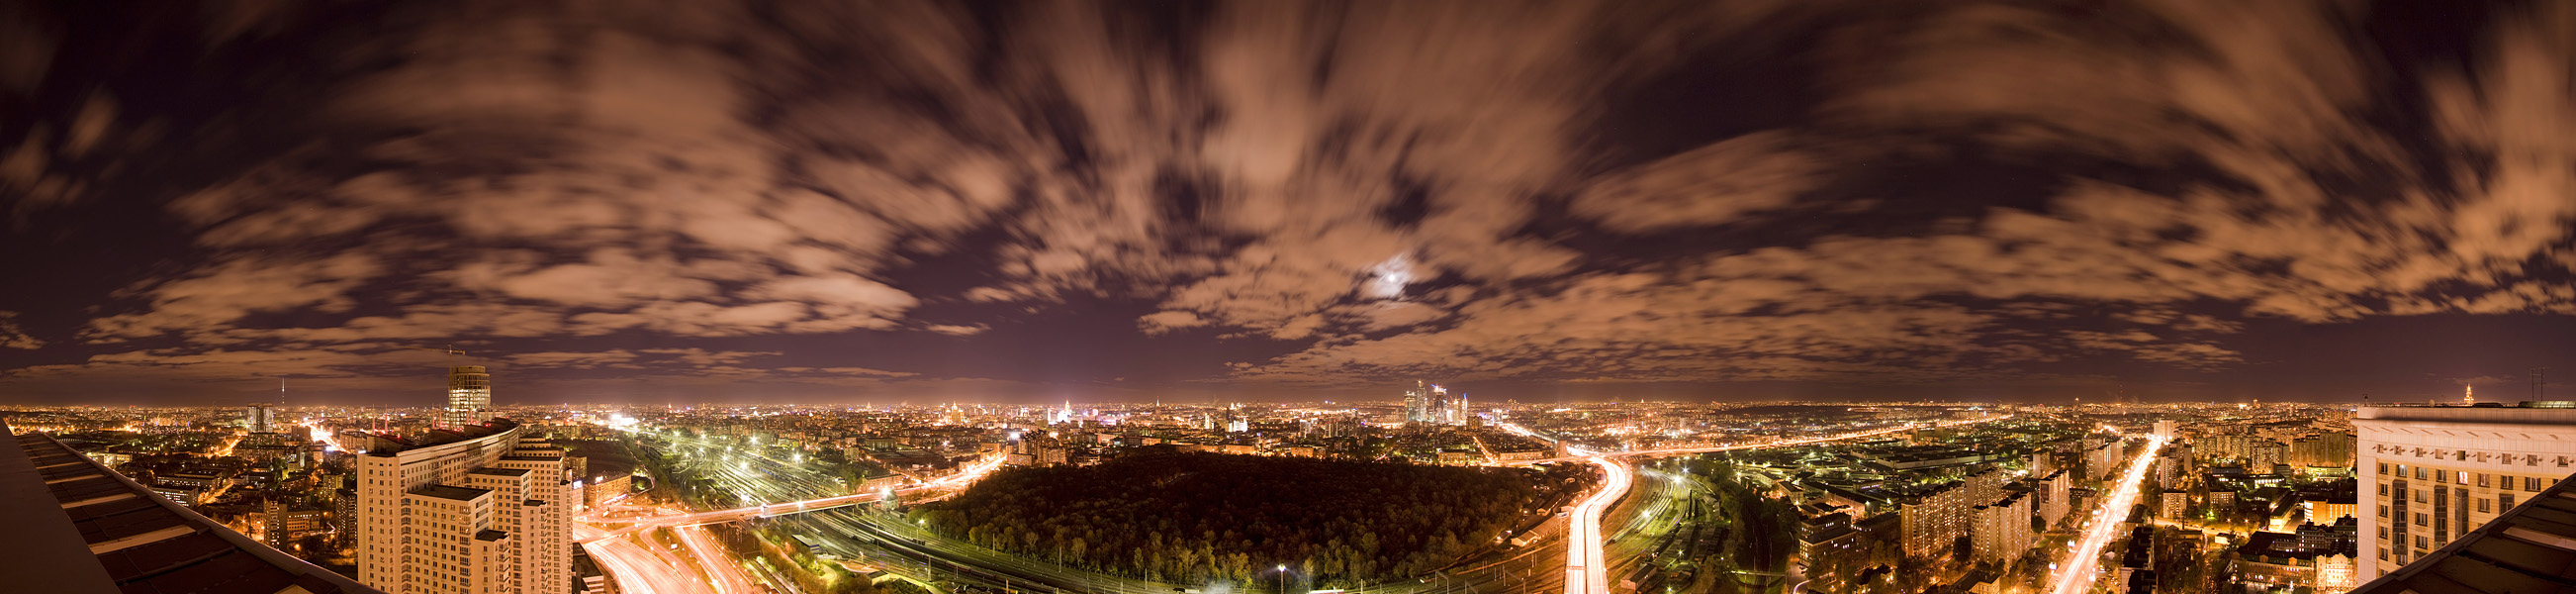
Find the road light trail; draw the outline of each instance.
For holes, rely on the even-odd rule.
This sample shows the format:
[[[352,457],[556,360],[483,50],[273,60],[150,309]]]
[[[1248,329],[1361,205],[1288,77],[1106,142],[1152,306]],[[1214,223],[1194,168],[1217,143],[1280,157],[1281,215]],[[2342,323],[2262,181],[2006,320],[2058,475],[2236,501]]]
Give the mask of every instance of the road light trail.
[[[2108,544],[2121,521],[2135,503],[2138,489],[2164,440],[2163,436],[2152,436],[2141,452],[2130,464],[2109,497],[2095,513],[2083,537],[2061,567],[2059,579],[2050,590],[2053,594],[2082,594],[2089,590],[2098,571],[2100,551]]]
[[[585,515],[581,520],[605,523],[631,523],[625,526],[587,537],[575,542],[590,542],[654,528],[691,526],[836,508],[880,501],[885,493],[858,493],[685,514],[664,514],[638,518],[608,518],[601,512]],[[949,489],[961,488],[997,468],[1002,460],[996,457],[966,467],[961,472],[923,484],[893,491],[898,497]]]
[[[1587,460],[1603,468],[1606,478],[1600,490],[1576,506],[1570,518],[1565,590],[1566,594],[1609,594],[1607,576],[1609,569],[1604,552],[1604,545],[1600,530],[1600,520],[1610,505],[1626,494],[1632,483],[1632,472],[1623,465],[1598,456],[1592,456]]]
[[[1604,537],[1600,529],[1600,520],[1610,506],[1626,494],[1633,481],[1632,473],[1623,463],[1609,460],[1614,457],[1645,457],[1804,445],[1868,437],[1921,428],[1911,424],[1878,430],[1802,439],[1708,447],[1600,453],[1569,447],[1580,459],[1603,467],[1606,474],[1603,488],[1577,506],[1569,518],[1565,592],[1569,594],[1610,594],[1607,577],[1610,570],[1604,550]],[[1958,426],[2009,419],[2014,415],[2001,415],[1934,424],[1934,427]],[[1506,423],[1501,426],[1508,431],[1553,442],[1558,441],[1516,424]]]
[[[634,594],[715,594],[708,583],[692,575],[684,575],[683,570],[666,564],[650,551],[629,539],[614,538],[594,540],[582,545],[617,582],[624,591]],[[576,523],[573,528],[577,537],[599,532],[597,528]]]
[[[740,567],[732,563],[730,552],[718,545],[702,526],[688,526],[673,529],[690,553],[716,586],[719,594],[756,594],[761,591],[755,587],[750,577],[744,573]]]

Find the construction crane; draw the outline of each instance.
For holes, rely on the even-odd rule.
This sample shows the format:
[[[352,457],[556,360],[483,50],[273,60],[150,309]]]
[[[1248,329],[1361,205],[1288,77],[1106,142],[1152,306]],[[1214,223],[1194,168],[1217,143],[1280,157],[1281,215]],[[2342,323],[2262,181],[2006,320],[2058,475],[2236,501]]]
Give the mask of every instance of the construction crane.
[[[448,367],[453,368],[456,356],[468,354],[466,352],[454,349],[452,344],[444,346],[446,348],[432,348],[402,345],[396,348],[416,350],[421,350],[446,353],[448,356]]]

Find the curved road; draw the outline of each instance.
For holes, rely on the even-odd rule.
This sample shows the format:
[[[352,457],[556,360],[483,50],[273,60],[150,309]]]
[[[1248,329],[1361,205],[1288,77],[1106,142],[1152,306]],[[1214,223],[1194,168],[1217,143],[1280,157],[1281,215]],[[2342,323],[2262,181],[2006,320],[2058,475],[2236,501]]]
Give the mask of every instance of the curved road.
[[[1606,478],[1601,489],[1575,507],[1568,533],[1568,555],[1565,588],[1566,594],[1609,594],[1609,566],[1603,552],[1604,540],[1600,532],[1600,519],[1611,505],[1627,494],[1633,480],[1633,472],[1624,465],[1614,463],[1597,455],[1586,459],[1604,470]]]

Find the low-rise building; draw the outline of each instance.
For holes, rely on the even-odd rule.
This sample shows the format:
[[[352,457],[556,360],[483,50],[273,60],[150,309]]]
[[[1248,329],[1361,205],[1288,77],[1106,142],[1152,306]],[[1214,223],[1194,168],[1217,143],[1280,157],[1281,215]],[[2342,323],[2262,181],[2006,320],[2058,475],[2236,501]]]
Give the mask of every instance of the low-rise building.
[[[2255,532],[2233,551],[2228,573],[2239,583],[2257,587],[2278,587],[2288,589],[2310,588],[2324,592],[2341,592],[2354,587],[2357,547],[2357,520],[2347,519],[2332,525],[2307,524],[2292,533],[2272,532]]]

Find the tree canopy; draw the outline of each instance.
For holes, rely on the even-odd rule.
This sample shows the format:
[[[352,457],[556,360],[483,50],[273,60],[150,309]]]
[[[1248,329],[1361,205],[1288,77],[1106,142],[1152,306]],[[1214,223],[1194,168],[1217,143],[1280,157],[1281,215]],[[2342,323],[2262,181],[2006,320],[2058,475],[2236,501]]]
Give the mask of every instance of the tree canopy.
[[[1379,462],[1148,451],[1088,467],[1015,468],[998,472],[953,499],[923,505],[912,512],[933,528],[978,545],[1078,567],[1176,583],[1195,583],[1213,579],[1249,580],[1282,563],[1317,585],[1354,585],[1417,575],[1438,569],[1484,545],[1499,542],[1504,532],[1552,513],[1556,504],[1591,475],[1578,466],[1548,470],[1430,466]]]

